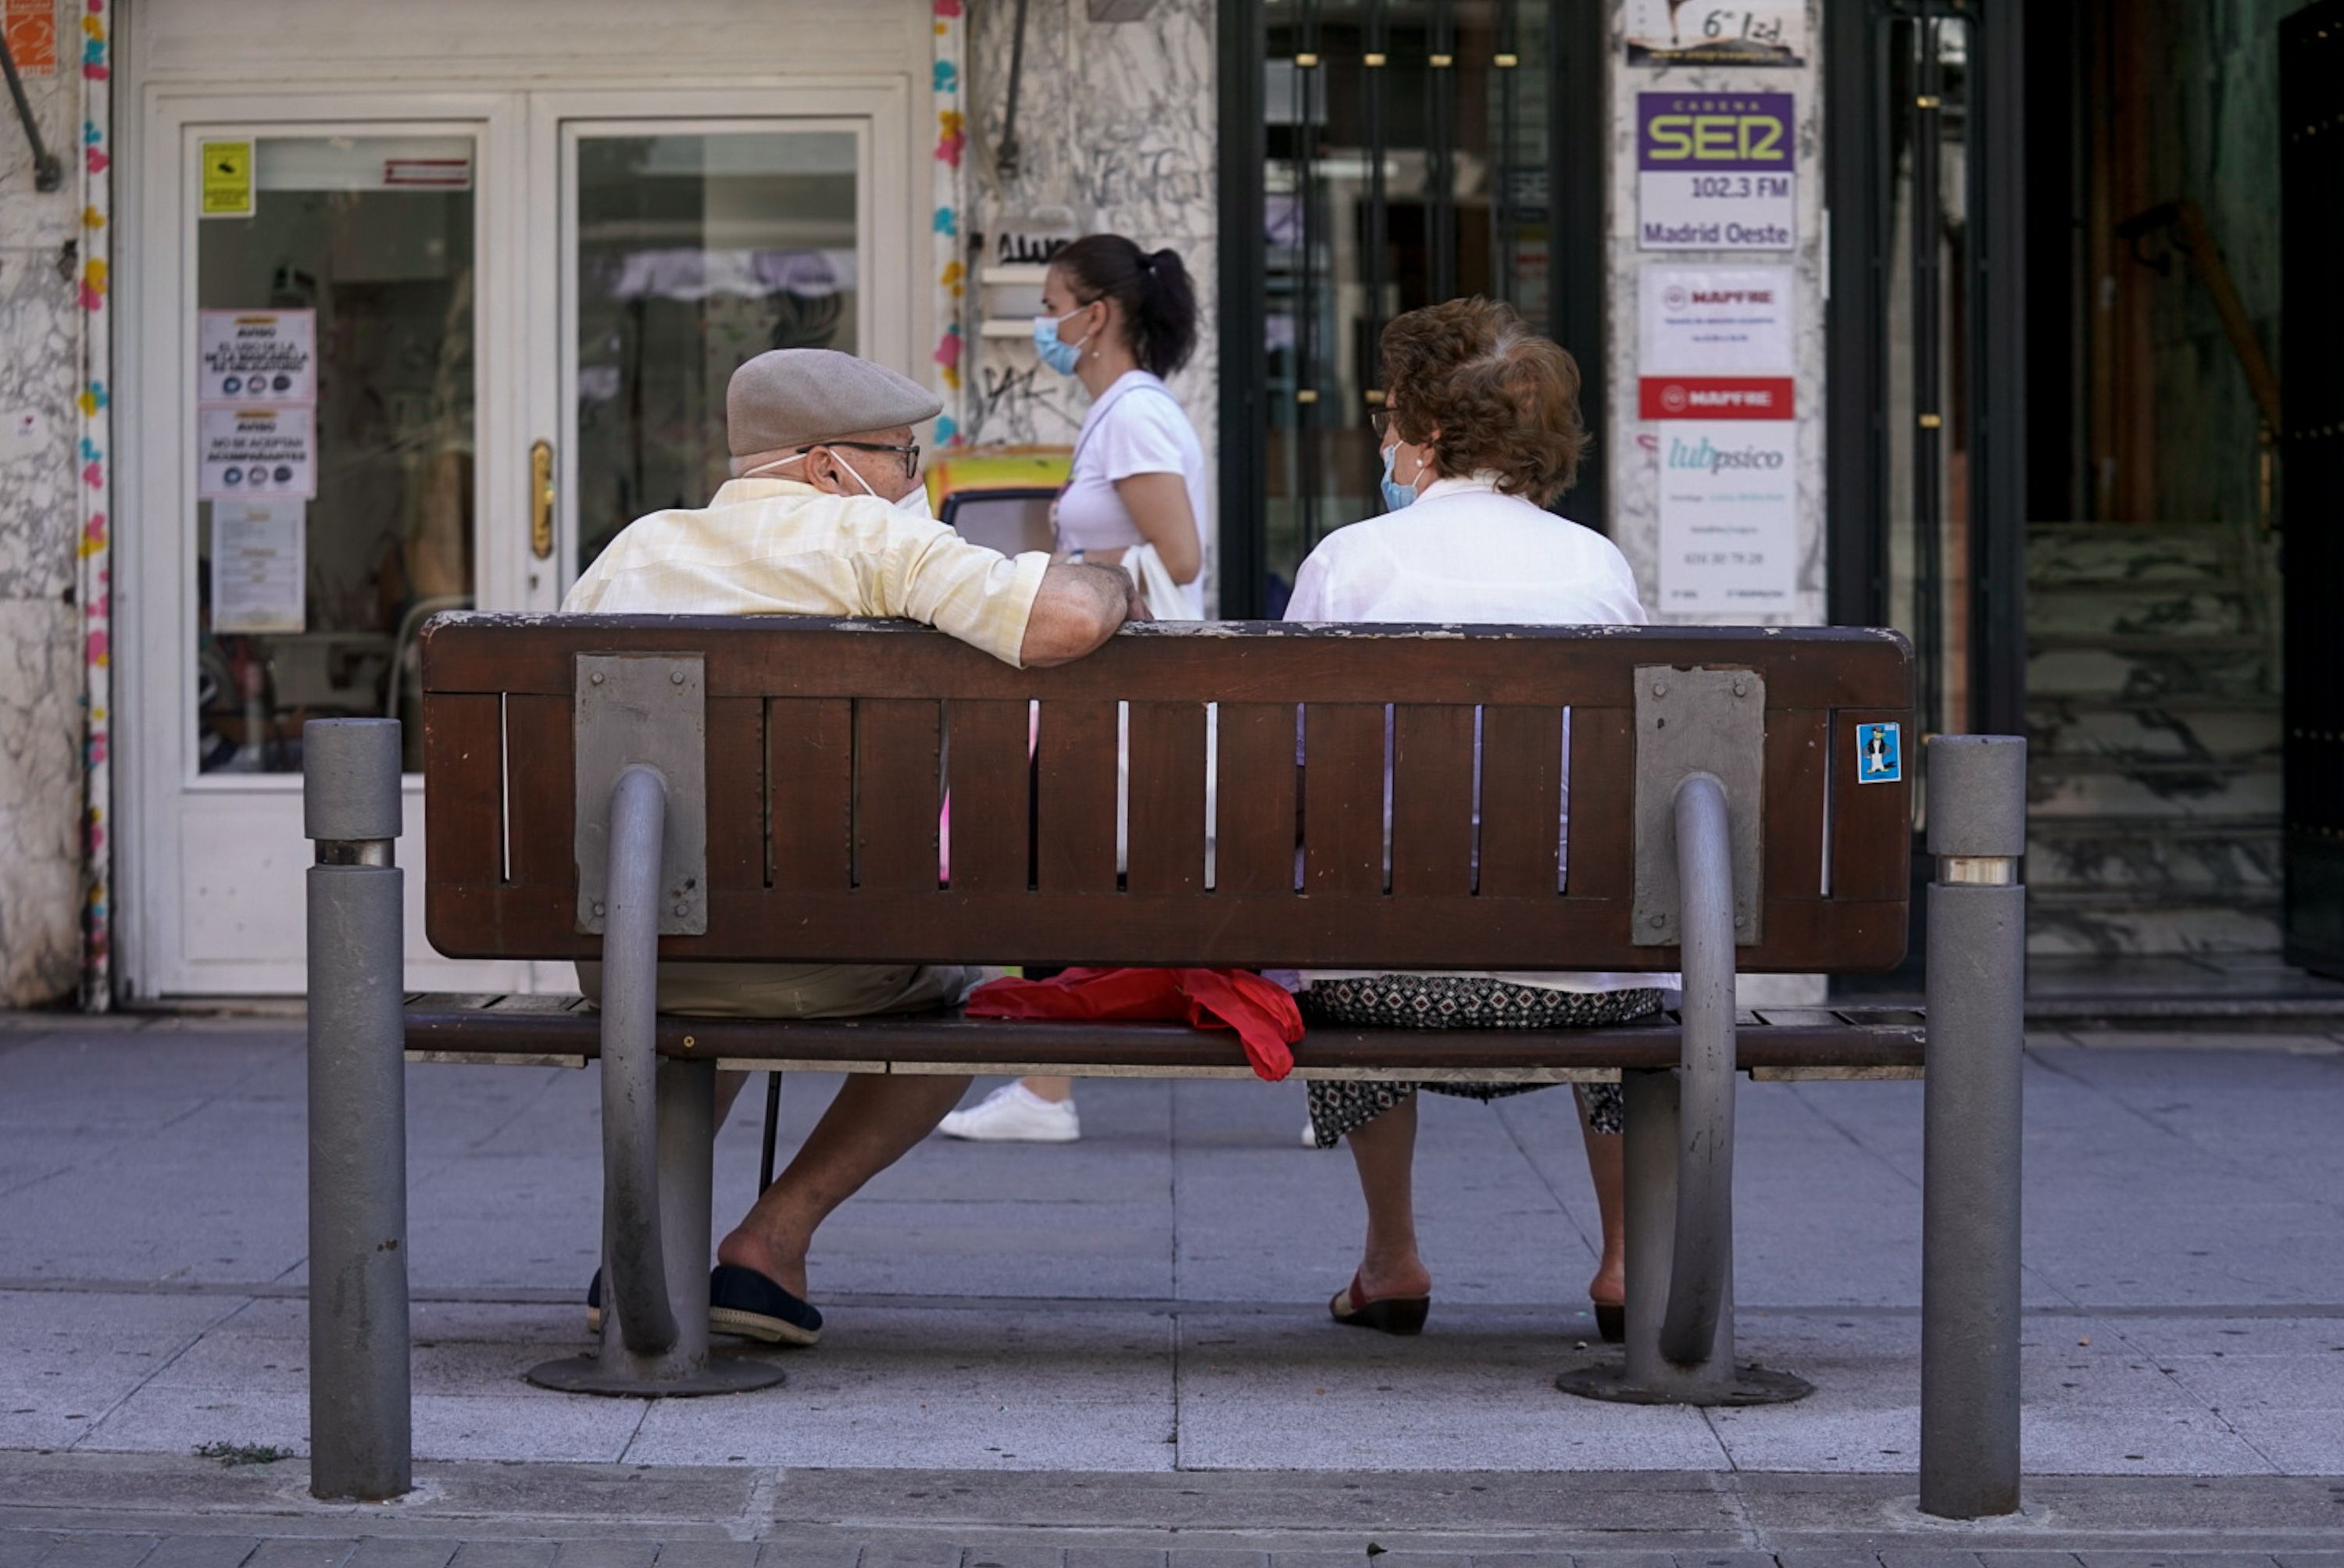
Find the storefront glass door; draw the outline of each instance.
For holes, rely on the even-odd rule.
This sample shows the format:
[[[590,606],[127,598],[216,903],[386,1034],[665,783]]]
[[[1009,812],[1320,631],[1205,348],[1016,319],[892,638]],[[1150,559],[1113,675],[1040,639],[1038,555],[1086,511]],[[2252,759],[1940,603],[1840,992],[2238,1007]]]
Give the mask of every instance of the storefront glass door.
[[[726,477],[725,392],[732,369],[757,353],[783,347],[863,352],[865,249],[860,205],[868,137],[859,120],[662,121],[599,119],[564,122],[561,132],[564,197],[564,371],[571,424],[564,466],[571,558],[581,572],[631,520],[661,508],[702,506]]]
[[[803,116],[758,115],[772,96],[705,93],[385,95],[412,115],[284,98],[176,96],[147,122],[139,332],[126,383],[140,449],[121,619],[137,631],[128,717],[135,797],[126,851],[125,984],[130,997],[293,995],[304,987],[300,729],[310,718],[383,715],[404,721],[409,767],[420,765],[418,639],[430,614],[454,609],[547,610],[624,523],[659,507],[702,505],[725,477],[724,386],[735,364],[769,346],[821,346],[909,361],[910,312],[870,310],[874,298],[911,298],[908,231],[881,258],[872,232],[874,191],[901,204],[910,192],[898,93],[817,93]],[[409,985],[475,990],[570,988],[568,966],[455,964],[437,957],[423,936],[420,780],[410,774],[400,863],[409,868]]]

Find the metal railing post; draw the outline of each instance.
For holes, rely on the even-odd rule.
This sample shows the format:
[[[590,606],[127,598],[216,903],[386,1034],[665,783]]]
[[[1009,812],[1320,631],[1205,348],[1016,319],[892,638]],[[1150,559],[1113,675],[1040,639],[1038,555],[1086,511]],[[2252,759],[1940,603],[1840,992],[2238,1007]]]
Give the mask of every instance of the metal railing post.
[[[1923,1349],[1919,1505],[1925,1512],[1955,1519],[2006,1514],[2020,1508],[2021,1183],[2026,901],[2017,865],[2026,849],[2026,741],[2016,736],[1937,736],[1928,740],[1928,843],[1938,869],[1927,895],[1927,1025],[1923,1259]]]
[[[656,1025],[658,916],[667,783],[655,769],[639,764],[624,769],[611,793],[607,923],[604,939],[601,1069],[604,1144],[604,1264],[606,1290],[628,1352],[655,1358],[674,1347],[678,1325],[668,1294],[656,1177],[658,1143]],[[605,1360],[613,1347],[606,1331]]]
[[[1678,782],[1671,804],[1679,895],[1678,926],[1683,974],[1681,1064],[1675,1070],[1625,1072],[1627,1199],[1626,1346],[1623,1364],[1574,1368],[1556,1379],[1563,1391],[1621,1402],[1738,1405],[1786,1402],[1813,1392],[1803,1379],[1733,1361],[1732,1185],[1737,1062],[1736,1019],[1737,931],[1730,803],[1723,784],[1713,774],[1693,771]]]
[[[712,1062],[662,1061],[657,1054],[658,951],[669,782],[658,769],[640,762],[622,768],[611,790],[602,961],[601,1067],[604,1167],[603,1283],[605,1307],[599,1355],[550,1361],[530,1370],[529,1381],[566,1391],[634,1397],[740,1391],[783,1382],[783,1371],[765,1362],[710,1356],[707,1311],[711,1225],[714,1068]]]
[[[401,830],[401,726],[392,719],[311,720],[303,730],[305,835],[316,842],[316,862],[307,872],[308,1262],[311,1491],[318,1498],[380,1501],[412,1489],[403,1048],[403,876],[392,851]]]
[[[1681,894],[1680,919],[1682,988],[1678,1169],[1670,1286],[1659,1337],[1662,1354],[1682,1367],[1711,1365],[1720,1381],[1730,1374],[1734,1344],[1731,1317],[1722,1312],[1730,1272],[1736,1057],[1735,931],[1730,814],[1724,788],[1713,774],[1694,773],[1678,784],[1673,805]]]

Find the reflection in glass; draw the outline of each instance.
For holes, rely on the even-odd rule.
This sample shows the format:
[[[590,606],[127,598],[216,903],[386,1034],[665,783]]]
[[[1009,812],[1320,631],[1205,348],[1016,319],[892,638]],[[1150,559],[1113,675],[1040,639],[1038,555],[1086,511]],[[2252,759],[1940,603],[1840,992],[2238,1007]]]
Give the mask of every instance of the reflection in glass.
[[[292,540],[250,526],[254,513],[200,500],[196,507],[197,766],[201,772],[298,772],[301,723],[317,716],[405,717],[409,767],[417,766],[421,732],[415,708],[416,634],[429,613],[473,602],[474,286],[473,144],[468,137],[259,137],[254,150],[253,215],[197,221],[197,308],[212,311],[315,310],[315,406],[280,415],[288,430],[314,423],[315,499],[262,497],[300,538],[298,573],[282,559]],[[287,571],[283,601],[266,620],[284,630],[252,632],[215,628],[216,550],[228,587],[277,566]]]
[[[830,348],[854,352],[858,345],[856,137],[845,131],[762,131],[581,137],[576,145],[576,458],[580,571],[632,519],[661,508],[702,506],[726,477],[725,388],[734,368],[755,354],[775,348]]]

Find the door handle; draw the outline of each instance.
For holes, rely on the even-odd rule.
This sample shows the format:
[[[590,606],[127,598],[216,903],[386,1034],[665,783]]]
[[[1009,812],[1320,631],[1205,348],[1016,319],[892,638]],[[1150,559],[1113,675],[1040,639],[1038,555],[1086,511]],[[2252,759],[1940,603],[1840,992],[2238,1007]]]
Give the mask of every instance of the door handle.
[[[535,557],[541,561],[551,558],[554,542],[554,507],[553,450],[551,442],[541,439],[531,444],[530,457],[530,547]]]

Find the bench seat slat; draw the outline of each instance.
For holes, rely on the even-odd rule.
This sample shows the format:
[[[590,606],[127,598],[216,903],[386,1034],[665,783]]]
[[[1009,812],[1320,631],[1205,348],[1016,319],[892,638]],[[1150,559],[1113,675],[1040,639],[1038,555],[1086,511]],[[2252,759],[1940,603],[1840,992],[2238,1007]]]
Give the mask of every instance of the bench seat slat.
[[[594,617],[594,649],[612,652],[706,649],[709,695],[813,698],[960,696],[1015,699],[1087,696],[1134,701],[1404,702],[1628,707],[1617,673],[1621,649],[1637,663],[1726,667],[1747,663],[1751,631],[1735,627],[1619,627],[1349,626],[1336,639],[1283,622],[1132,626],[1076,663],[1042,670],[1015,670],[971,647],[908,622],[803,617],[625,616]],[[568,696],[572,687],[575,637],[553,632],[579,617],[482,616],[445,618],[426,634],[425,693],[503,692]],[[1803,628],[1771,638],[1765,659],[1770,705],[1798,708],[1898,708],[1911,702],[1909,651],[1894,634],[1865,628]],[[1213,665],[1167,658],[1166,641],[1223,651]],[[857,658],[840,659],[834,632],[851,631]],[[799,638],[830,638],[818,651],[796,643]],[[1379,656],[1397,647],[1400,661]]]
[[[1032,770],[1029,758],[1029,704],[1022,702],[955,700],[946,703],[946,763],[954,829],[949,863],[951,886],[964,892],[1024,892],[1032,885],[1026,824],[1032,806]]]
[[[1366,897],[1379,893],[1385,885],[1383,844],[1385,721],[1382,704],[1320,704],[1308,706],[1305,714],[1304,823],[1305,889],[1309,893]]]
[[[430,791],[425,799],[425,835],[428,845],[447,846],[434,859],[434,865],[460,879],[486,883],[505,877],[502,791],[481,790]],[[427,772],[449,769],[500,777],[504,745],[504,702],[497,693],[448,697],[427,707],[423,735]]]
[[[804,1062],[896,1060],[978,1067],[996,1064],[1244,1067],[1246,1058],[1234,1036],[1172,1024],[1029,1023],[933,1014],[843,1020],[782,1021],[661,1017],[657,1024],[662,1055],[733,1060],[783,1059]],[[1680,1036],[1672,1014],[1660,1021],[1594,1029],[1437,1031],[1313,1028],[1295,1050],[1298,1065],[1312,1068],[1459,1069],[1666,1067],[1680,1060]],[[599,1053],[599,1017],[591,1012],[475,1012],[442,1005],[451,999],[427,996],[407,1011],[408,1047],[416,1051],[577,1057]],[[1755,1027],[1739,1039],[1740,1064],[1746,1068],[1918,1067],[1925,1032],[1916,1025]]]
[[[1624,709],[1575,708],[1570,713],[1568,799],[1571,822],[1576,827],[1565,845],[1567,890],[1574,895],[1632,901],[1633,886],[1633,833],[1612,826],[1633,821],[1635,738],[1632,712]]]
[[[769,851],[766,822],[764,703],[756,698],[719,698],[706,703],[706,820],[709,879],[711,887],[762,890],[766,883]]]
[[[778,699],[769,703],[766,721],[772,865],[767,876],[776,891],[842,893],[851,885],[854,782],[854,704],[843,700]]]
[[[1207,801],[1207,710],[1203,703],[1132,703],[1129,712],[1128,829],[1128,887],[1137,894],[1192,895],[1204,890]]]
[[[1501,898],[1553,897],[1561,885],[1558,860],[1563,827],[1561,782],[1563,722],[1561,708],[1491,706],[1482,710],[1482,727],[1479,885],[1485,895]]]
[[[1392,891],[1399,897],[1470,895],[1473,882],[1473,710],[1462,705],[1400,704],[1395,710],[1392,795]]]
[[[712,890],[709,936],[663,938],[662,955],[672,959],[776,962],[1102,964],[1359,967],[1365,962],[1400,970],[1572,969],[1664,972],[1682,966],[1675,947],[1638,946],[1629,940],[1625,900],[1563,899],[1549,886],[1543,898],[1469,897],[1345,901],[1334,926],[1314,920],[1310,900],[1292,893],[1291,825],[1283,852],[1288,887],[1249,896],[1231,888],[1210,898],[1030,894],[990,897],[956,889],[914,893]],[[426,889],[437,947],[449,957],[497,957],[516,947],[545,959],[595,957],[600,939],[573,932],[575,900],[570,888],[495,887],[434,882]],[[1785,902],[1773,906],[1763,951],[1743,953],[1744,973],[1856,972],[1894,966],[1905,954],[1908,911],[1903,900]],[[1222,875],[1235,875],[1228,837],[1220,847]],[[1254,862],[1256,875],[1275,875],[1275,858]],[[458,938],[477,933],[485,939],[477,949]]]
[[[506,698],[506,722],[510,880],[514,885],[550,888],[558,895],[563,909],[562,926],[572,926],[576,917],[576,883],[572,808],[575,791],[574,702],[566,691],[559,695],[516,692]],[[435,858],[431,867],[432,881],[443,875]]]
[[[858,885],[884,893],[935,892],[939,881],[941,707],[935,701],[875,700],[855,704],[855,876]]]
[[[1114,702],[1046,702],[1041,706],[1036,757],[1034,838],[1039,890],[1046,895],[1113,895],[1117,885],[1116,851],[1118,709]],[[995,824],[994,831],[1021,832],[1024,823]]]

